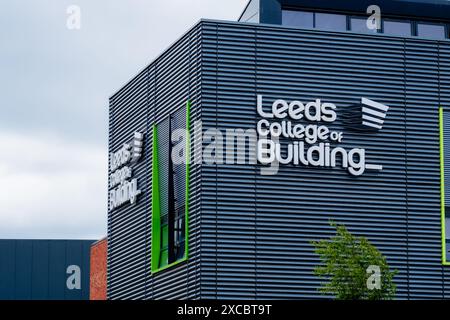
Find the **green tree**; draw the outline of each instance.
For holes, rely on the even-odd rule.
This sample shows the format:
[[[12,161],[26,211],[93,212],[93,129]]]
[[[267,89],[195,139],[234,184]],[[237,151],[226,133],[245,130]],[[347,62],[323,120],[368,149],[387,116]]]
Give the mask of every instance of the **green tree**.
[[[333,295],[336,299],[347,300],[387,300],[395,298],[396,287],[393,278],[397,271],[390,271],[386,259],[377,248],[372,245],[366,238],[353,236],[344,225],[337,225],[331,222],[331,226],[336,227],[336,235],[329,240],[311,241],[315,248],[315,252],[320,256],[322,263],[314,269],[314,274],[325,280],[319,290],[326,295]]]

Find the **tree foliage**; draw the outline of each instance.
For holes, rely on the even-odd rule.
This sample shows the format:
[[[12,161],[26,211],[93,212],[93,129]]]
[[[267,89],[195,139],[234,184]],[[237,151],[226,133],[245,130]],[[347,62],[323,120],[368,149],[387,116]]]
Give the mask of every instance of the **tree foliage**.
[[[397,271],[390,271],[386,259],[377,248],[372,245],[366,238],[353,236],[343,225],[330,224],[336,228],[336,235],[329,240],[312,241],[315,251],[320,257],[322,264],[318,266],[314,269],[314,274],[325,280],[319,290],[322,294],[334,296],[336,299],[351,300],[387,300],[395,297],[396,287],[393,278]],[[377,269],[380,273],[372,273],[373,268]]]

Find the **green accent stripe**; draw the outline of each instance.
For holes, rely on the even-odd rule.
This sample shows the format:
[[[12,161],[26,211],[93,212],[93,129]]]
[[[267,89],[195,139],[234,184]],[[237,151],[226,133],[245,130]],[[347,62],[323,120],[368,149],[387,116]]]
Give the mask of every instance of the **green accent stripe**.
[[[152,171],[152,215],[151,222],[152,220],[151,251],[151,270],[152,272],[156,271],[159,267],[161,239],[160,202],[160,192],[159,165],[159,161],[157,131],[157,126],[153,124],[153,148]]]
[[[439,134],[440,156],[440,180],[441,180],[440,184],[441,206],[441,229],[442,235],[441,233],[442,247],[442,265],[450,265],[450,262],[447,262],[446,255],[446,234],[445,211],[445,176],[444,145],[444,128],[443,113],[443,109],[441,106],[439,109]]]

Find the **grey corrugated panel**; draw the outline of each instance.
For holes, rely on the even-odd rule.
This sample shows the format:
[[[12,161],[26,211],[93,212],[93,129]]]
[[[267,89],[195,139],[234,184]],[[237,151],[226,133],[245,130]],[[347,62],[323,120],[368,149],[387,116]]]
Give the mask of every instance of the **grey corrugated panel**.
[[[411,298],[423,298],[425,293],[428,297],[439,298],[443,296],[442,272],[439,268],[430,268],[430,263],[441,264],[441,247],[438,243],[441,239],[441,225],[440,216],[434,213],[440,212],[439,179],[440,181],[439,150],[436,145],[438,138],[438,121],[439,93],[438,58],[438,45],[409,40],[405,42],[406,108],[407,117],[406,128],[408,136],[407,142],[408,162],[408,238],[409,246],[408,250],[409,268],[409,292]],[[419,245],[423,240],[426,230],[430,239],[426,246]],[[426,130],[428,135],[418,135],[416,130]],[[428,193],[426,198],[422,192],[426,190],[434,190],[434,193]],[[435,229],[424,229],[424,223]],[[423,123],[417,126],[418,119]],[[412,180],[421,181],[413,184]],[[424,180],[424,173],[428,175]],[[427,73],[427,77],[422,76]]]
[[[164,283],[167,290],[154,290],[162,286],[161,276],[152,277],[150,269],[151,251],[151,191],[152,125],[162,120],[171,112],[185,105],[187,99],[198,101],[199,62],[197,50],[199,29],[194,28],[180,39],[177,45],[165,52],[110,99],[110,152],[117,150],[125,142],[130,140],[135,130],[144,130],[145,136],[144,156],[135,171],[143,190],[136,206],[124,206],[109,213],[108,226],[108,297],[112,299],[148,299],[193,297],[198,295],[198,288],[191,289],[192,284],[196,283],[196,278],[192,276],[191,261],[165,272],[165,277],[178,284],[184,283],[183,289],[179,290]],[[199,206],[193,203],[190,211],[191,223],[195,227],[195,211],[199,211]],[[197,170],[191,170],[192,179],[196,179]],[[197,116],[193,108],[193,119]],[[193,237],[198,228],[194,228]],[[193,191],[191,197],[196,197]],[[197,249],[194,245],[191,249]]]
[[[440,53],[439,60],[439,77],[441,90],[440,93],[441,98],[440,105],[446,109],[444,110],[450,110],[450,62],[448,58],[441,58],[450,56],[450,45],[440,44],[439,49]],[[449,300],[450,297],[450,268],[444,268],[442,276],[444,284],[444,297]],[[446,181],[448,181],[449,169],[450,165],[446,165],[445,170]],[[446,145],[448,145],[448,138],[449,136],[446,131],[444,135],[445,139]],[[446,159],[448,156],[448,148],[446,148]],[[448,203],[447,198],[445,203]],[[448,115],[448,112],[445,114]],[[448,161],[445,162],[448,163]]]
[[[122,104],[122,115],[117,115],[122,127],[131,119],[146,118],[148,128],[184,104],[187,94],[193,99],[192,120],[202,119],[204,127],[233,128],[254,128],[256,123],[255,99],[256,93],[264,94],[265,102],[277,98],[309,100],[319,97],[342,106],[356,103],[362,95],[391,106],[384,128],[376,136],[347,133],[343,146],[360,145],[367,146],[368,157],[384,164],[383,173],[369,172],[358,178],[352,178],[342,169],[319,169],[285,166],[276,177],[258,175],[259,166],[193,166],[191,173],[190,223],[191,231],[189,241],[191,252],[187,263],[155,275],[136,273],[132,281],[125,281],[125,274],[120,274],[127,289],[110,282],[109,291],[117,292],[116,298],[140,297],[140,281],[147,282],[146,297],[159,299],[187,297],[210,298],[316,298],[319,280],[312,275],[312,269],[319,261],[308,241],[332,236],[333,230],[327,222],[331,219],[346,224],[353,233],[366,236],[385,253],[392,267],[399,270],[396,280],[399,298],[438,298],[450,295],[444,288],[450,274],[440,263],[439,153],[437,135],[437,106],[450,103],[450,48],[448,43],[346,33],[335,33],[243,24],[202,21],[150,66],[153,80],[147,79],[148,110],[127,118],[135,94],[142,96],[134,99],[142,101],[145,90],[139,89],[138,81],[146,81],[138,77],[112,98]],[[116,231],[124,243],[115,247],[119,252],[110,251],[109,256],[116,256],[118,273],[127,261],[136,263],[150,257],[148,214],[125,211],[119,225],[109,227],[112,238]],[[127,254],[127,241],[139,241],[142,232],[146,232],[146,249]],[[146,218],[146,227],[134,229],[140,235],[126,236],[128,214],[130,226]],[[122,142],[115,138],[109,142],[117,148]],[[116,132],[128,132],[125,127]],[[147,172],[148,185],[151,178]]]
[[[195,111],[198,107],[198,93],[196,88],[198,79],[195,75],[198,71],[198,52],[196,44],[199,32],[195,27],[190,34],[188,34],[179,41],[176,46],[170,49],[171,53],[160,61],[156,61],[156,80],[155,87],[156,91],[155,108],[155,122],[158,123],[172,113],[178,109],[185,106],[187,99],[192,100],[191,119],[193,123],[197,119]],[[152,286],[151,290],[153,299],[170,299],[191,298],[195,297],[199,289],[193,288],[196,284],[196,278],[191,276],[193,272],[191,266],[196,260],[195,256],[197,251],[195,247],[191,246],[191,240],[189,243],[189,258],[188,263],[183,263],[177,266],[156,274],[152,278]],[[195,189],[191,189],[191,198],[189,204],[189,214],[190,228],[198,213],[194,206]],[[190,239],[195,236],[199,229],[190,229]],[[173,286],[167,286],[167,283],[173,283]],[[195,170],[191,170],[191,174],[195,174]]]
[[[307,97],[306,100],[311,97],[324,95],[325,91],[328,98],[343,103],[351,103],[351,101],[345,100],[345,95],[360,95],[366,92],[359,86],[348,86],[353,82],[354,84],[354,79],[349,79],[345,73],[352,70],[352,78],[360,69],[364,79],[368,79],[368,75],[375,79],[374,82],[388,78],[386,82],[380,81],[380,85],[376,85],[372,86],[372,92],[374,87],[378,90],[382,89],[382,93],[377,93],[374,99],[379,98],[376,96],[382,96],[382,99],[391,99],[398,102],[400,104],[403,99],[398,97],[400,92],[401,95],[404,92],[403,75],[397,73],[403,69],[403,59],[401,54],[403,49],[402,47],[392,50],[393,46],[396,44],[402,46],[402,41],[396,40],[388,40],[384,39],[379,41],[383,42],[381,45],[377,42],[369,46],[384,47],[386,49],[384,61],[371,63],[368,69],[362,61],[370,62],[366,57],[363,59],[358,59],[358,54],[356,51],[349,60],[349,57],[334,57],[333,59],[339,63],[337,66],[326,62],[327,55],[326,48],[317,53],[312,53],[310,58],[307,57],[308,53],[307,50],[312,47],[305,45],[301,50],[295,51],[295,43],[301,41],[304,43],[304,38],[301,37],[302,32],[298,31],[292,32],[293,34],[292,39],[287,39],[290,41],[285,41],[279,40],[286,36],[277,34],[273,29],[270,29],[270,33],[274,32],[273,41],[266,40],[267,37],[263,30],[265,39],[262,41],[258,41],[257,47],[261,55],[257,55],[256,60],[261,61],[257,68],[255,72],[257,73],[264,68],[264,65],[270,66],[266,73],[267,77],[264,77],[264,73],[260,78],[259,73],[255,81],[262,86],[260,86],[268,95],[270,91],[270,98],[274,98],[282,96],[288,99],[290,94],[302,97]],[[391,186],[396,192],[389,197],[395,198],[396,194],[398,199],[396,202],[400,206],[396,210],[391,212],[397,216],[400,214],[406,219],[404,214],[406,207],[404,200],[406,193],[404,183],[406,182],[403,177],[399,179],[397,171],[392,171],[393,178],[397,177],[398,183]],[[287,172],[285,177],[281,176],[274,178],[280,181],[279,183],[282,187],[284,181],[284,187],[288,189],[295,183],[300,186],[305,185],[307,189],[316,184],[310,181],[305,182],[299,179],[296,181],[289,181],[290,185],[288,185],[286,180],[283,180],[283,178],[295,176],[301,170],[297,169],[296,170]],[[265,194],[263,190],[258,190],[258,199],[261,198],[261,202],[258,200],[257,204],[258,208],[258,218],[260,215],[259,205],[264,203],[264,199],[270,199],[273,192],[272,188],[277,183],[269,178],[269,180],[267,184],[268,194]],[[304,271],[297,271],[294,269],[291,274],[289,273],[281,275],[288,279],[294,278],[299,279],[300,283],[303,283],[302,278],[306,283],[311,277],[311,273],[306,270]],[[279,204],[284,202],[288,208],[295,208],[297,203],[302,206],[304,206],[314,201],[314,199],[306,193],[300,197],[305,200],[300,203],[297,201],[289,203],[284,200],[278,200]],[[398,141],[398,134],[394,140],[388,144],[392,144],[393,148],[391,157],[392,161],[393,164],[398,162],[398,169],[402,168],[406,161],[405,157],[400,157],[400,160],[392,158],[396,156],[395,152],[398,145],[395,141]],[[228,88],[226,87],[228,83],[240,85],[239,80],[241,78],[241,74],[240,74],[237,82],[232,82],[235,80],[230,78],[229,81],[220,81],[224,84],[219,91],[223,92],[230,91],[229,95],[233,97],[233,92],[236,92],[233,87]],[[346,205],[344,204],[349,203],[349,198],[344,196],[340,205],[351,212],[358,208],[356,206],[363,204],[367,209],[367,205],[364,201],[359,204],[355,202],[355,209],[348,209],[353,207],[353,204]],[[301,72],[299,67],[293,68],[289,70],[285,69],[287,65],[297,65],[298,67],[297,61],[306,61],[309,65],[308,69],[303,68],[303,74],[299,73]],[[382,208],[386,200],[383,196],[383,193],[380,193],[379,199],[381,200],[381,203],[375,199],[371,199],[374,203],[374,208],[368,207],[374,211],[376,205],[377,208]],[[398,227],[394,228],[395,231],[391,234],[394,240],[397,235],[397,230],[399,229],[406,233],[406,227],[404,221],[398,221]],[[395,251],[405,251],[406,243],[394,245],[394,243],[384,245],[391,248],[396,246],[398,249]],[[288,227],[285,231],[291,234],[301,234],[305,229],[304,225],[299,223],[297,228],[298,232],[291,232]],[[287,252],[283,252],[279,257],[273,255],[273,250],[272,253],[267,256],[271,258],[269,261],[278,258],[282,260],[289,255]],[[263,230],[259,229],[260,224],[257,223],[258,232],[257,242],[260,238],[262,242],[266,237]],[[304,212],[306,220],[309,210],[309,215],[321,214],[321,212],[317,212],[317,208],[311,208]],[[277,217],[280,221],[286,219],[286,215],[277,211],[272,213],[272,215]],[[257,254],[258,262],[262,269],[265,262],[262,258],[264,250],[262,249],[261,254]],[[320,229],[317,224],[313,224],[310,229],[313,229],[315,233],[319,233],[324,237],[328,233],[320,233]],[[316,48],[318,48],[319,44],[330,43],[329,39],[324,36],[316,43]],[[225,59],[217,59],[224,65],[233,63],[232,57],[228,57]],[[374,234],[374,228],[369,228],[367,227],[359,232],[362,234]],[[398,105],[399,110],[398,123],[404,126],[404,121],[402,118],[401,109],[402,105]],[[278,49],[284,44],[296,54],[286,54],[286,50],[282,50]],[[352,225],[352,223],[358,215],[357,213],[353,213],[353,219],[350,215],[349,219],[345,219],[348,225]],[[283,79],[278,80],[279,87],[276,86],[277,81],[272,81],[282,74],[282,72],[285,74],[291,74]],[[306,256],[300,256],[293,254],[297,259],[303,261],[311,261],[310,257]],[[319,76],[323,76],[324,72],[328,74],[332,73],[331,79],[318,79]],[[389,231],[381,228],[379,234],[385,237],[389,235]],[[222,196],[225,195],[223,188],[219,188],[221,197],[219,201],[222,203],[226,202]],[[300,78],[305,81],[309,81],[309,83],[304,83],[300,86],[296,86],[290,82],[301,82]],[[398,130],[393,127],[386,138],[392,137],[392,134],[396,134]],[[359,195],[357,185],[355,187],[355,199],[359,198],[364,199],[364,197]],[[229,210],[233,211],[234,208],[232,196],[229,201]],[[260,48],[264,46],[264,40],[271,45],[268,44],[266,51],[270,52],[269,54],[265,54],[265,50]],[[233,98],[233,100],[246,99],[246,97],[238,96],[239,90]],[[321,74],[318,75],[310,72],[314,72],[313,68],[321,68]],[[237,52],[241,52],[241,48],[235,50],[240,64],[243,60]],[[270,297],[272,294],[272,290],[261,293],[266,297]],[[329,45],[336,45],[347,40],[339,39]],[[287,241],[280,233],[279,243],[283,246],[283,241]],[[306,247],[300,252],[310,252],[311,248],[305,243]],[[329,197],[335,197],[342,193],[339,189],[339,193],[331,193]],[[266,229],[270,230],[273,221],[268,221]],[[308,238],[307,234],[306,236],[298,238],[301,242],[297,242],[298,245],[303,242],[302,238]],[[397,262],[398,265],[400,263],[405,264],[405,255],[403,255],[403,260]],[[269,216],[271,207],[269,200],[267,207]],[[228,119],[232,125],[238,116],[233,119]],[[330,209],[337,205],[337,203],[330,203]],[[254,106],[254,95],[249,104]],[[329,54],[336,55],[340,48]],[[280,51],[278,53],[274,52],[276,50],[269,45],[276,46],[275,48]],[[277,67],[283,68],[281,72],[277,73]],[[327,222],[325,218],[323,227],[327,228]],[[380,187],[380,191],[386,190],[386,186]],[[374,59],[381,54],[377,51],[375,55]],[[258,181],[261,188],[262,189],[263,181]],[[228,52],[234,50],[226,49],[225,52],[225,56]],[[336,179],[341,179],[346,176],[340,175]],[[383,84],[390,86],[383,90]],[[305,291],[299,290],[301,292],[308,292],[309,288],[305,288]],[[287,80],[289,84],[287,88],[284,84]],[[237,221],[234,229],[239,229]],[[211,62],[211,68],[214,69],[214,62]],[[439,240],[436,245],[436,249],[439,249]],[[314,56],[314,54],[322,54],[321,57]],[[391,126],[397,126],[397,124],[393,121]],[[378,68],[378,64],[383,64],[382,68]],[[308,178],[306,173],[302,178],[303,179]],[[399,189],[397,189],[403,185],[403,192]],[[297,216],[303,212],[303,211],[297,211]],[[323,212],[323,216],[327,217],[327,212]],[[404,284],[400,290],[406,290]],[[340,50],[342,53],[349,54],[344,50]],[[222,181],[222,186],[229,181]],[[248,285],[251,287],[252,283],[250,279]],[[353,63],[352,59],[357,60],[357,63]],[[290,294],[286,293],[285,297],[291,296]],[[252,118],[253,126],[256,121]],[[346,84],[339,87],[339,83]],[[210,97],[211,101],[215,101],[213,97]],[[404,144],[400,144],[402,149],[404,148]],[[385,68],[391,64],[390,69]],[[345,188],[346,191],[349,186],[347,184]],[[235,291],[241,292],[237,287]],[[315,290],[311,290],[310,293],[313,294]],[[422,88],[422,93],[427,91]],[[386,63],[386,60],[390,60],[390,63]],[[320,84],[320,90],[316,89]],[[316,177],[320,173],[316,171]],[[356,232],[357,228],[351,228]],[[236,250],[232,246],[230,250]],[[358,139],[354,139],[353,141],[358,142]],[[259,247],[264,248],[266,246],[262,245]],[[371,56],[370,54],[366,53],[366,56]],[[303,296],[308,296],[307,294],[303,293]],[[320,202],[323,207],[323,200]],[[295,64],[293,59],[297,59]],[[247,83],[247,88],[251,85]],[[370,92],[370,88],[365,90]],[[406,235],[402,237],[406,240]],[[307,40],[310,42],[313,40],[309,39]],[[387,215],[388,211],[383,213]],[[296,251],[287,251],[291,253]],[[405,270],[406,266],[401,269]],[[228,33],[232,33],[235,31],[231,31]],[[263,83],[267,80],[267,84]],[[419,97],[417,101],[421,101]],[[241,117],[238,121],[242,121]],[[388,118],[393,120],[396,118]],[[308,230],[308,232],[312,232],[312,230]],[[296,236],[292,238],[296,240]],[[262,176],[261,180],[265,179]],[[330,186],[327,186],[329,191]],[[386,240],[381,241],[386,243]],[[439,250],[436,251],[439,255]],[[313,283],[318,284],[316,283],[313,279]],[[390,50],[392,53],[388,54]],[[261,63],[262,68],[259,67]],[[212,87],[214,84],[212,80]],[[330,84],[327,85],[328,80]],[[313,284],[310,289],[314,287]],[[237,243],[236,245],[241,248]],[[230,26],[232,29],[234,26]],[[238,38],[240,35],[236,35]],[[350,45],[354,45],[351,42]],[[226,117],[224,120],[228,120]],[[387,131],[383,133],[389,133]],[[434,231],[440,231],[438,229]],[[281,248],[277,249],[281,251]],[[244,266],[248,268],[248,265]],[[295,295],[295,289],[294,291],[294,297]],[[348,40],[350,42],[353,40]],[[388,129],[387,124],[386,129]]]
[[[141,223],[147,215],[146,202],[141,193],[134,207],[108,212],[108,257],[107,261],[108,269],[108,298],[121,298],[136,299],[145,297],[145,278],[146,272],[145,249],[146,225]],[[110,98],[110,120],[109,143],[109,152],[116,152],[123,143],[130,142],[135,131],[142,131],[147,134],[146,112],[147,108],[147,88],[148,70],[146,68],[133,80],[126,87]],[[145,196],[147,189],[145,175],[146,162],[144,158],[133,167],[134,174],[141,177],[138,183]],[[145,135],[144,150],[148,145],[148,137]],[[124,262],[123,252],[128,252],[127,260]],[[137,237],[136,241],[131,240]]]

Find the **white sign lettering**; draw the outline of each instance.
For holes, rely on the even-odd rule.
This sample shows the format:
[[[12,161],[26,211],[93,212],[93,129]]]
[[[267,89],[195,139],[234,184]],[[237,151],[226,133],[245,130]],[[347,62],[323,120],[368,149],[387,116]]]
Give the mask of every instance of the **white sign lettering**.
[[[264,112],[262,103],[263,99],[262,95],[257,95],[257,112],[262,118],[257,124],[257,131],[259,138],[257,145],[257,158],[260,163],[268,165],[289,164],[320,167],[335,167],[339,165],[353,175],[358,176],[362,175],[366,169],[374,169],[381,170],[383,166],[367,164],[365,148],[353,148],[349,150],[334,145],[342,142],[344,138],[344,132],[331,129],[327,126],[337,120],[336,105],[329,103],[324,103],[319,99],[305,104],[299,101],[293,101],[289,102],[281,99],[275,100],[272,104],[271,112]],[[280,140],[295,140],[285,146],[286,152],[282,153],[282,145]],[[363,98],[366,103],[381,105],[370,100]],[[307,123],[298,123],[299,119]]]
[[[126,203],[130,203],[132,204],[136,203],[136,198],[141,192],[138,187],[138,182],[136,178],[133,178],[133,174],[132,169],[129,164],[137,161],[141,156],[143,144],[143,134],[136,131],[132,144],[126,143],[116,152],[110,154],[110,166],[109,188],[115,188],[109,191],[109,210],[112,210]]]

